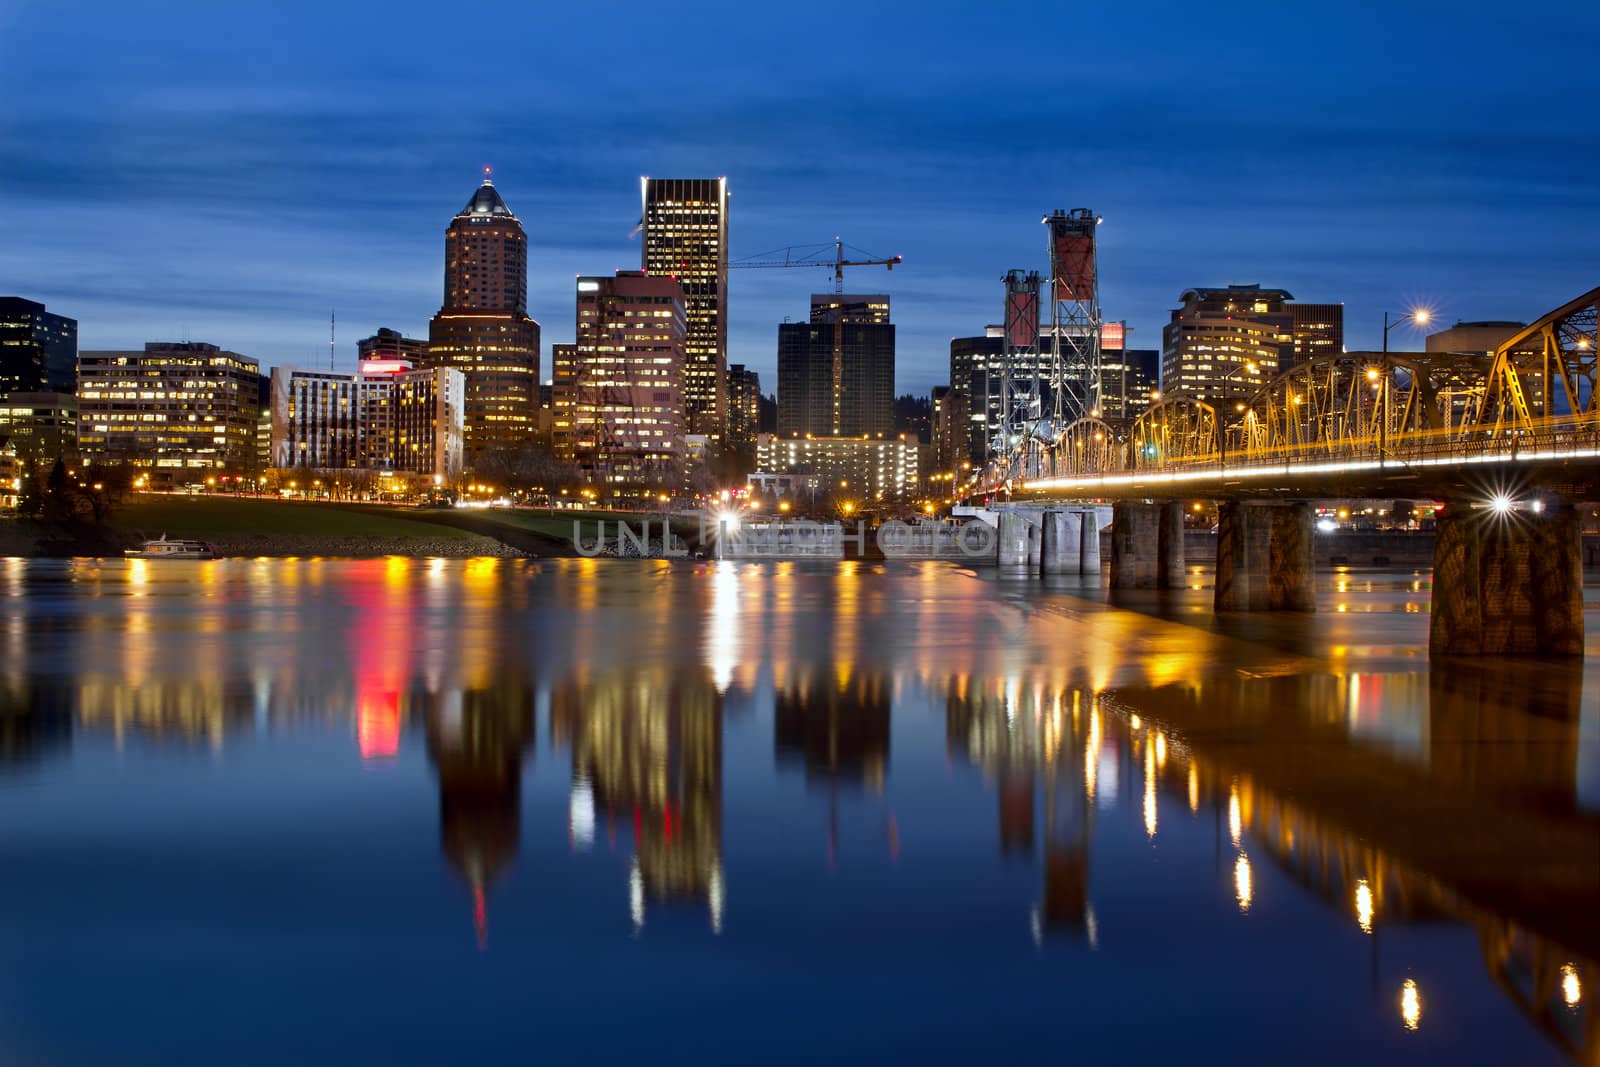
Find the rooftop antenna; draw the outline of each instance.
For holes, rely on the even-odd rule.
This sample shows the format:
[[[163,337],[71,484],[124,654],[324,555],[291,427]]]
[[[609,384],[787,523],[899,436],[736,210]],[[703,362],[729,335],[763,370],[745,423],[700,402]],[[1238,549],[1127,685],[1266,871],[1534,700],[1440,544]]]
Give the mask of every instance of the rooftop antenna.
[[[336,323],[335,310],[330,309],[330,373],[335,370],[336,349],[335,334]]]

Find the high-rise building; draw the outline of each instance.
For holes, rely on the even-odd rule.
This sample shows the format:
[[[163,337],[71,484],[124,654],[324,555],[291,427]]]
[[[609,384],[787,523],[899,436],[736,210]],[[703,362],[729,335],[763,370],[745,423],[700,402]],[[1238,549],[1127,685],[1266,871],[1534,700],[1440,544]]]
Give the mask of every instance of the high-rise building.
[[[1343,326],[1344,308],[1342,303],[1327,304],[1291,303],[1289,307],[1291,318],[1292,365],[1297,366],[1317,359],[1344,354]]]
[[[761,472],[809,474],[817,478],[821,494],[846,498],[860,506],[906,501],[915,496],[919,475],[919,446],[914,434],[884,438],[818,437],[785,438],[761,433],[757,439],[757,470]]]
[[[947,386],[936,386],[931,390],[930,399],[931,443],[931,464],[933,474],[947,473],[957,469],[966,456],[957,443],[965,427],[956,423],[953,418],[952,389]]]
[[[274,368],[271,377],[271,466],[279,468],[398,471],[452,478],[462,470],[465,382],[462,372],[446,367],[415,369],[403,361],[383,359],[362,360],[359,374]]]
[[[378,360],[404,360],[416,366],[428,363],[429,343],[425,340],[404,337],[399,331],[387,328],[379,328],[373,336],[357,340],[359,361]]]
[[[840,320],[846,322],[884,324],[890,323],[890,297],[885,294],[813,294],[811,298],[810,322],[830,324]]]
[[[74,392],[76,376],[78,324],[76,320],[48,312],[44,304],[17,297],[0,297],[0,398],[15,392]]]
[[[520,447],[534,436],[537,420],[539,373],[540,325],[527,314],[527,239],[522,227],[488,177],[447,228],[443,307],[429,323],[428,364],[461,370],[465,381],[465,447],[468,466],[489,450]]]
[[[1484,354],[1492,352],[1525,328],[1526,323],[1511,321],[1488,321],[1457,322],[1454,326],[1426,335],[1425,348],[1426,352]]]
[[[665,179],[641,178],[642,267],[647,274],[677,278],[684,289],[687,325],[684,389],[687,433],[721,437],[727,430],[727,384],[726,379],[728,248],[728,192],[726,179]]]
[[[1280,370],[1288,367],[1293,354],[1292,295],[1283,289],[1264,289],[1254,284],[1186,290],[1181,297],[1182,306],[1172,312],[1170,322],[1164,327],[1160,389],[1164,395],[1189,395],[1217,404],[1249,396]]]
[[[950,384],[952,413],[965,427],[961,434],[964,439],[964,453],[958,458],[963,462],[980,463],[984,460],[989,429],[989,407],[986,401],[988,377],[1001,369],[1005,345],[1003,325],[990,325],[984,335],[950,339]]]
[[[625,485],[658,485],[678,480],[684,460],[685,294],[676,278],[647,275],[644,271],[618,271],[614,277],[579,277],[576,292],[576,344],[554,354],[554,397],[559,415],[555,423],[557,453],[577,465],[590,480]]]
[[[58,459],[70,460],[77,455],[77,428],[78,410],[76,398],[71,393],[53,392],[13,392],[0,401],[0,439],[8,439],[20,462],[51,463]]]
[[[259,396],[257,360],[201,342],[150,342],[140,351],[87,351],[80,353],[78,370],[79,450],[86,462],[128,462],[156,468],[249,469],[255,457]]]
[[[733,364],[728,367],[728,440],[733,444],[747,446],[752,445],[760,427],[760,384],[758,372],[748,369],[742,364]]]
[[[1102,327],[1100,390],[1098,399],[1100,416],[1113,424],[1132,422],[1145,410],[1159,386],[1160,351],[1152,349],[1135,349],[1126,347],[1129,331],[1124,322],[1106,322]]]
[[[266,470],[271,467],[271,429],[272,425],[271,406],[271,374],[265,375],[257,374],[258,415],[256,437],[256,449],[252,469],[258,471]]]
[[[779,326],[778,363],[779,434],[787,436],[847,436],[884,435],[893,432],[895,327],[889,320],[889,297],[882,295],[813,294],[809,323],[784,323]]]

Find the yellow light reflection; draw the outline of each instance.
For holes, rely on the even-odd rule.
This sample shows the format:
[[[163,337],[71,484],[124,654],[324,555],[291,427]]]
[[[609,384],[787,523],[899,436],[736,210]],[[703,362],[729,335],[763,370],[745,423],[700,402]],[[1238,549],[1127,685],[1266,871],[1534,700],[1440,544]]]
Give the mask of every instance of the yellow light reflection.
[[[1156,779],[1156,760],[1154,748],[1147,748],[1145,754],[1145,772],[1143,802],[1143,818],[1147,836],[1154,838],[1157,828]]]
[[[1199,801],[1199,786],[1197,766],[1191,762],[1189,769],[1188,778],[1188,802],[1191,813],[1197,812]]]
[[[1422,1010],[1422,1005],[1419,988],[1413,979],[1407,978],[1403,984],[1400,997],[1400,1010],[1402,1019],[1407,1030],[1415,1031],[1419,1029]]]
[[[1248,913],[1253,900],[1253,877],[1250,862],[1247,855],[1241,851],[1236,861],[1234,869],[1234,879],[1237,901],[1241,913]]]
[[[1098,746],[1090,742],[1084,749],[1084,774],[1086,798],[1091,802],[1096,798],[1098,759]]]
[[[1141,727],[1141,718],[1136,714],[1130,715],[1130,725],[1133,730],[1139,730]]]
[[[715,564],[713,576],[713,600],[711,624],[709,628],[707,654],[715,687],[719,693],[726,692],[738,663],[739,595],[739,579],[735,562],[720,561]]]
[[[1575,964],[1570,963],[1562,965],[1561,972],[1562,976],[1561,987],[1564,1003],[1569,1007],[1577,1007],[1581,1000],[1582,992],[1580,981]]]
[[[1228,812],[1229,831],[1232,843],[1236,846],[1240,844],[1242,833],[1242,816],[1239,795],[1235,784],[1230,789]]]
[[[1155,737],[1155,756],[1157,767],[1164,769],[1167,757],[1167,747],[1164,733],[1158,732]]]
[[[1366,879],[1362,879],[1357,882],[1355,890],[1355,905],[1358,922],[1364,932],[1371,933],[1374,914],[1374,904],[1372,891]]]

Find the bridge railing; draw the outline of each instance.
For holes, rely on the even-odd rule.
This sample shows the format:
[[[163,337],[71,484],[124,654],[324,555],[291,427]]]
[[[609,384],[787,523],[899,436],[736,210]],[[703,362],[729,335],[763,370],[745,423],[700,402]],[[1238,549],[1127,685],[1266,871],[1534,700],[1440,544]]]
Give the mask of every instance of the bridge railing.
[[[1530,453],[1579,455],[1600,452],[1600,414],[1577,414],[1534,419],[1512,428],[1501,427],[1422,429],[1392,434],[1372,433],[1343,439],[1263,444],[1230,443],[1229,448],[1170,457],[1145,453],[1137,460],[1125,451],[1120,462],[1100,472],[1075,472],[1066,464],[1059,464],[1054,480],[1092,482],[1101,476],[1157,475],[1214,470],[1220,472],[1257,468],[1288,469],[1346,464],[1354,466],[1423,464],[1436,465],[1496,458],[1513,459]]]

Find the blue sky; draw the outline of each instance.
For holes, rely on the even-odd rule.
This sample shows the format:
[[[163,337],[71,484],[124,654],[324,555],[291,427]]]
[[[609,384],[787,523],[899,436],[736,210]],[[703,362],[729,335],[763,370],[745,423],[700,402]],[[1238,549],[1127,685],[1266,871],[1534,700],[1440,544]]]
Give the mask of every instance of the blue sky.
[[[850,288],[891,293],[899,330],[898,387],[921,392],[945,379],[949,340],[999,318],[1000,276],[1008,267],[1046,268],[1041,213],[1086,205],[1099,213],[1105,317],[1128,319],[1139,347],[1159,347],[1159,328],[1184,287],[1248,281],[1287,288],[1302,300],[1345,301],[1349,347],[1376,347],[1382,313],[1426,301],[1442,319],[1531,318],[1600,283],[1600,86],[1593,63],[1600,5],[1532,0],[1515,4],[849,4],[401,3],[0,0],[0,293],[25,294],[78,319],[85,349],[188,336],[279,363],[326,364],[328,309],[338,309],[341,363],[354,364],[354,340],[383,324],[420,337],[441,299],[443,230],[488,165],[530,234],[530,307],[548,343],[572,337],[574,275],[637,266],[638,176],[729,176],[734,258],[833,238],[907,261],[892,274],[862,271]],[[820,271],[736,271],[730,285],[730,361],[752,364],[773,388],[777,322],[805,316],[808,294],[830,283]]]

